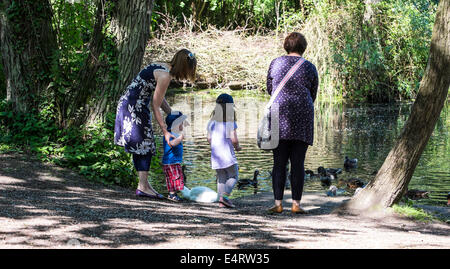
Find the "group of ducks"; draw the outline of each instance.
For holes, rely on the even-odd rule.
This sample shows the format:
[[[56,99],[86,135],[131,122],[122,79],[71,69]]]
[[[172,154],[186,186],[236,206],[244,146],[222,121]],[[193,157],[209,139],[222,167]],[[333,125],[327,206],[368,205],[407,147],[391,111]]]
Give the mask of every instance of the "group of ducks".
[[[314,177],[318,177],[320,179],[321,185],[325,187],[330,186],[333,180],[338,180],[338,185],[341,186],[345,185],[351,189],[355,189],[359,187],[362,187],[366,184],[362,180],[357,178],[353,178],[346,180],[342,179],[338,179],[338,175],[342,173],[342,168],[325,168],[321,166],[317,168],[318,174],[314,174],[314,172],[310,170],[305,170],[305,174],[310,178]],[[345,155],[344,165],[344,169],[347,171],[357,168],[357,164],[358,160],[356,159],[350,159]]]
[[[345,188],[356,191],[355,193],[359,192],[366,185],[364,181],[358,178],[354,177],[347,179],[339,179],[338,175],[342,173],[342,168],[325,168],[321,166],[318,169],[318,174],[314,174],[313,171],[309,170],[305,171],[310,177],[319,177],[322,187],[329,187],[327,192],[327,196],[335,196],[346,193],[346,190],[339,188]],[[347,172],[357,168],[358,161],[356,158],[352,159],[348,158],[348,156],[345,156],[344,163],[344,170]],[[331,185],[333,180],[337,180],[337,186]]]
[[[318,174],[316,174],[311,170],[305,170],[305,179],[317,177],[320,179],[321,185],[326,186],[330,186],[332,181],[338,178],[338,174],[342,174],[342,168],[325,168],[321,166],[318,169]],[[256,194],[258,186],[258,175],[260,174],[259,170],[255,170],[254,174],[252,179],[240,179],[237,184],[237,188],[240,190],[244,189],[248,187],[253,187]],[[345,184],[348,187],[352,189],[356,189],[360,187],[363,187],[365,183],[361,180],[357,178],[352,178],[348,180],[339,179],[339,185]],[[357,168],[358,159],[351,159],[345,156],[344,164],[344,168],[347,172],[352,169]],[[291,176],[289,172],[288,165],[287,167],[287,172],[286,189],[290,189],[290,178]],[[271,172],[268,173],[272,176]]]
[[[318,173],[316,174],[311,170],[305,170],[305,179],[312,178],[319,178],[320,182],[323,187],[328,187],[327,196],[337,196],[345,193],[347,191],[339,188],[346,188],[354,191],[354,196],[366,186],[365,182],[358,178],[354,177],[347,180],[343,179],[338,179],[338,175],[344,171],[340,168],[325,168],[321,166],[317,168]],[[182,192],[183,196],[190,200],[201,202],[214,202],[218,200],[218,196],[216,192],[207,187],[200,186],[190,189],[186,187]],[[238,190],[242,190],[251,187],[254,189],[254,194],[256,194],[258,189],[258,175],[260,174],[259,170],[255,170],[252,179],[238,179],[237,186]],[[429,198],[429,192],[420,190],[408,190],[405,194],[406,197],[413,200]],[[351,159],[345,156],[344,165],[344,169],[347,171],[357,168],[358,159]],[[186,167],[183,164],[182,169],[184,180],[185,185],[187,181],[187,179],[185,172]],[[287,172],[286,189],[290,188],[289,184],[290,180],[290,174]],[[337,186],[331,185],[333,180],[337,180]],[[450,192],[447,196],[448,201],[448,205],[450,205]]]
[[[338,174],[342,173],[342,168],[325,168],[321,166],[318,169],[318,174],[316,174],[311,170],[305,170],[305,179],[315,177],[319,177],[322,185],[325,186],[330,186],[332,180],[337,179]],[[256,193],[258,186],[258,175],[260,174],[259,170],[255,170],[254,174],[252,179],[239,179],[237,183],[237,188],[240,190],[244,189],[248,187],[253,187]],[[348,171],[357,167],[357,159],[349,159],[346,155],[344,162],[344,170]],[[341,182],[346,182],[349,187],[352,188],[362,187],[364,184],[364,182],[357,178],[353,178],[347,181],[341,180]],[[287,173],[286,188],[289,189],[289,183],[290,175],[289,170],[287,165]],[[272,176],[271,172],[269,171],[270,176]]]

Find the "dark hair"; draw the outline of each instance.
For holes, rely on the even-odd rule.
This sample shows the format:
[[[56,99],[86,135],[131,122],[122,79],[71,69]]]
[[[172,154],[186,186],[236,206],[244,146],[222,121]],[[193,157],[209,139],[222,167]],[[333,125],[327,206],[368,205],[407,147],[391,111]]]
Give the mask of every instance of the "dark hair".
[[[167,130],[170,131],[171,131],[172,125],[173,122],[179,118],[183,116],[182,112],[178,111],[172,111],[171,113],[166,116],[165,122],[167,126]]]
[[[227,94],[220,94],[216,100],[216,106],[214,110],[211,115],[211,120],[213,120],[219,122],[235,122],[236,120],[236,113],[234,107],[234,102],[233,97]],[[230,109],[234,113],[229,113],[231,112]],[[220,112],[218,113],[216,115],[216,112]]]
[[[170,73],[175,79],[180,80],[189,80],[193,83],[195,81],[197,61],[193,53],[186,49],[181,49],[175,54],[170,63],[171,67]]]
[[[218,122],[235,122],[236,120],[236,112],[232,103],[216,103],[216,104],[215,108],[211,114],[211,118],[210,120]],[[215,113],[218,112],[220,113]]]
[[[292,32],[285,38],[284,45],[284,49],[285,49],[287,53],[297,52],[301,55],[303,54],[307,47],[307,42],[305,37],[300,33],[296,32]]]

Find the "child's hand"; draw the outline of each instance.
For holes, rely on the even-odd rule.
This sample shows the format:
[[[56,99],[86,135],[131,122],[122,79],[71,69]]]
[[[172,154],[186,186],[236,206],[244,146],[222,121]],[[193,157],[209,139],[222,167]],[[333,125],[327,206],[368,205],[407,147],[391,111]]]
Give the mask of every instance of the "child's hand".
[[[238,145],[238,146],[235,147],[235,150],[238,152],[242,150],[242,147]]]

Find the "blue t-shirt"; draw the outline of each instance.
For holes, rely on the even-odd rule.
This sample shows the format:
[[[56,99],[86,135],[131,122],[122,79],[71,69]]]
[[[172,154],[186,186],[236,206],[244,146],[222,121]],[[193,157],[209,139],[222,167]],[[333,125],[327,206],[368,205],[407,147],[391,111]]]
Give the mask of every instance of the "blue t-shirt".
[[[162,161],[163,165],[172,164],[182,163],[183,155],[183,146],[182,142],[176,146],[175,146],[171,148],[167,142],[166,141],[164,137],[163,138],[163,142],[164,152],[163,159]],[[174,136],[178,137],[176,134],[172,133]],[[170,141],[171,141],[175,138],[171,138]]]

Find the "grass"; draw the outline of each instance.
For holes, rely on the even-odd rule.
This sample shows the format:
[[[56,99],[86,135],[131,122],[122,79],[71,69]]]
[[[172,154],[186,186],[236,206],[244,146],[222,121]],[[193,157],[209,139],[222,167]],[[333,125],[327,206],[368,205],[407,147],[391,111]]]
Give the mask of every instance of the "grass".
[[[422,209],[413,207],[411,204],[397,204],[392,207],[393,211],[399,214],[418,221],[423,222],[430,222],[434,220],[442,220],[425,211]]]

